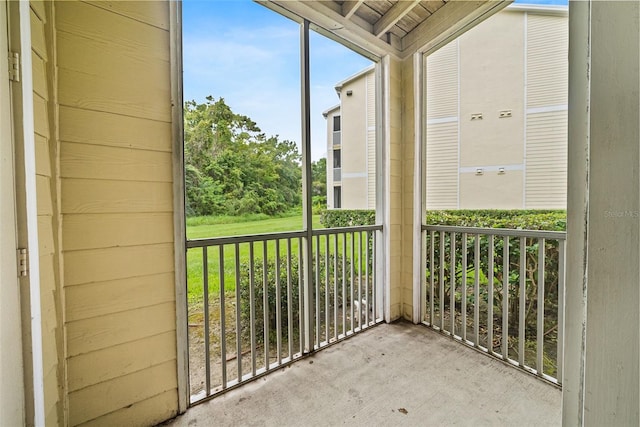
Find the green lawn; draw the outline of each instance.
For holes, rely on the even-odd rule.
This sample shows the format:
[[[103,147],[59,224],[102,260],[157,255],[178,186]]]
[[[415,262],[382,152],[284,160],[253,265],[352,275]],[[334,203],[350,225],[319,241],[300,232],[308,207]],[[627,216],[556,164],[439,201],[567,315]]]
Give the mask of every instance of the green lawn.
[[[187,225],[187,238],[192,239],[257,234],[279,232],[302,230],[302,216],[294,216],[296,217],[273,218],[261,220],[232,223],[228,223],[209,225]],[[320,215],[313,215],[313,228],[322,228],[319,221]]]
[[[259,234],[302,230],[302,216],[295,217],[275,218],[235,223],[192,225],[187,225],[187,238],[190,239]],[[195,248],[187,251],[187,278],[189,301],[201,300],[203,292],[203,249]],[[235,287],[235,249],[233,245],[224,245],[224,278],[226,291],[233,291]],[[214,296],[219,292],[219,249],[208,249],[209,289]],[[240,262],[247,262],[249,258],[249,244],[240,244],[239,251]],[[263,258],[263,243],[254,243],[254,258],[257,262]],[[275,258],[275,242],[271,241],[267,246],[268,258]],[[286,241],[281,241],[280,247],[281,257],[286,256]],[[313,217],[313,228],[321,228],[318,214]],[[292,253],[298,253],[298,240],[294,239],[292,243]]]

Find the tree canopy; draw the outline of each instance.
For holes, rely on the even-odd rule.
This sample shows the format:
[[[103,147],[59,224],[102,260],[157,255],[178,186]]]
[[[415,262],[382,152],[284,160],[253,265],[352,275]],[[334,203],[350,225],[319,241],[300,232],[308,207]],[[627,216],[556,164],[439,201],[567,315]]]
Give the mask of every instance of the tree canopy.
[[[327,207],[326,203],[327,185],[326,157],[311,163],[312,171],[312,190],[313,206],[322,209]]]
[[[286,140],[280,141],[278,135],[267,137],[252,119],[246,116],[234,113],[222,98],[216,99],[208,95],[206,102],[198,104],[194,101],[187,101],[184,106],[184,126],[187,215],[240,215],[254,213],[273,215],[285,212],[299,205],[301,201],[301,178],[300,155],[294,142]]]

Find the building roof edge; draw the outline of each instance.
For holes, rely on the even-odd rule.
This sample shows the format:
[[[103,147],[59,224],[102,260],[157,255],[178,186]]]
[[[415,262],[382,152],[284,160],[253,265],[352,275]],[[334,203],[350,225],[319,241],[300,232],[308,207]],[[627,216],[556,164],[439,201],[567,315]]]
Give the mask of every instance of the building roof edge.
[[[340,109],[340,104],[336,104],[338,105],[335,105],[322,112],[322,115],[326,118],[330,112],[334,111],[335,110]]]
[[[564,5],[533,4],[512,3],[503,10],[508,11],[515,11],[536,13],[543,14],[566,15],[568,14],[568,6]]]
[[[338,94],[339,94],[341,89],[343,85],[349,82],[366,74],[375,70],[375,64],[373,64],[356,73],[339,82],[335,85],[335,89]]]

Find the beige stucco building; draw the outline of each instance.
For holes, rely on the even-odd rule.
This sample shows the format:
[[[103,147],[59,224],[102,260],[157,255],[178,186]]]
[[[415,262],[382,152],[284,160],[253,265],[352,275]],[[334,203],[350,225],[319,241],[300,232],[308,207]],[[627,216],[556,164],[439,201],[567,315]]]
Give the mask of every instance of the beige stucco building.
[[[183,149],[182,127],[180,2],[162,1],[0,1],[0,43],[5,51],[0,61],[0,425],[73,426],[155,425],[189,408]],[[640,5],[636,2],[587,1],[571,2],[569,18],[568,183],[564,350],[562,382],[562,420],[565,425],[638,425],[640,325],[640,131],[637,124],[640,113]],[[314,238],[327,230],[313,230],[310,187],[309,29],[311,25],[375,60],[377,116],[376,245],[376,284],[380,292],[380,320],[390,322],[401,319],[419,324],[423,321],[422,254],[424,147],[424,57],[507,6],[508,2],[471,1],[269,1],[259,2],[300,23],[305,196],[303,229],[275,239],[299,239],[307,254],[299,318],[306,317],[303,334],[308,344],[315,333],[312,269],[309,263]],[[386,381],[397,381],[368,361],[360,367],[360,380],[377,379],[373,389],[383,394]],[[461,106],[460,121],[480,111],[488,117],[505,108],[518,115],[516,105]],[[532,116],[539,109],[562,101],[531,97],[520,113]],[[409,370],[403,380],[403,393],[416,395],[415,383],[433,384]],[[470,394],[465,390],[455,398],[439,400],[439,404],[456,406]],[[277,375],[299,381],[293,371],[276,365]],[[310,412],[336,411],[336,404],[314,405]],[[326,371],[327,383],[336,372],[317,363],[312,368]],[[458,411],[450,422],[474,422]],[[314,355],[317,349],[307,344],[300,358]],[[219,399],[229,412],[239,402]],[[435,397],[456,391],[429,390]],[[522,399],[517,406],[529,407],[529,401]],[[444,352],[458,345],[450,340]]]
[[[335,88],[341,103],[323,112],[327,125],[327,203],[330,208],[359,209],[375,209],[376,184],[375,180],[376,162],[376,135],[375,120],[376,116],[375,101],[376,97],[375,84],[375,68],[371,66],[337,84]]]
[[[426,63],[426,209],[477,209],[492,208],[513,209],[566,208],[567,179],[568,7],[554,6],[511,5],[428,56]],[[374,69],[369,68],[337,84],[336,89],[341,103],[323,113],[327,119],[328,208],[373,209],[375,205],[375,114]],[[340,194],[342,204],[335,203]]]

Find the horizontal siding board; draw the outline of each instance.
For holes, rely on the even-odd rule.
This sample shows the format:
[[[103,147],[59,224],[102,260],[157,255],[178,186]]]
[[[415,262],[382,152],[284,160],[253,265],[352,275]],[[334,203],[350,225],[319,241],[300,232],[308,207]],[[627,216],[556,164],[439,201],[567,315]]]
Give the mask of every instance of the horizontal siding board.
[[[53,232],[52,217],[48,215],[39,215],[37,219],[38,227],[38,243],[39,253],[40,257],[54,254],[56,250],[54,242]]]
[[[80,425],[83,427],[111,427],[116,426],[123,427],[151,425],[155,425],[161,422],[174,417],[177,413],[177,404],[178,400],[177,389],[170,390],[120,409]]]
[[[56,335],[55,331],[48,331],[47,333],[43,333],[42,338],[42,360],[44,372],[46,372],[52,369],[55,369],[58,364],[58,355],[56,339]],[[50,314],[48,313],[42,313],[45,314]]]
[[[176,339],[175,332],[171,331],[161,334],[122,344],[77,356],[68,359],[68,381],[69,393],[80,389],[158,365],[176,359]],[[136,355],[131,358],[125,358],[121,355]]]
[[[175,303],[171,302],[148,307],[91,318],[67,323],[66,327],[67,335],[68,357],[72,357],[121,344],[138,340],[148,337],[175,330],[176,323],[175,316]],[[135,354],[121,354],[120,357],[127,358],[136,358]]]
[[[170,65],[169,60],[145,57],[144,52],[123,50],[111,42],[85,38],[74,34],[60,32],[57,38],[57,53],[65,60],[58,65],[63,69],[103,78],[110,78],[118,82],[145,88],[150,91],[156,90],[163,95],[170,81]],[[115,80],[114,76],[121,76],[123,77]]]
[[[145,276],[94,283],[67,287],[65,292],[66,320],[70,322],[151,306],[174,301],[175,297],[175,279],[172,272]]]
[[[131,213],[129,214],[93,214],[65,215],[63,225],[63,238],[65,251],[106,248],[121,246],[143,245],[173,242],[173,213]]]
[[[39,1],[33,1],[33,0],[29,3],[33,13],[37,16],[38,19],[44,23],[47,23],[46,18],[45,1],[37,0]]]
[[[368,74],[366,79],[367,89],[367,127],[375,126],[375,116],[376,105],[375,101],[376,97],[375,82],[375,72],[371,72],[373,73]]]
[[[46,425],[56,426],[61,424],[58,423],[58,413],[57,409],[58,399],[58,390],[57,383],[58,385],[57,370],[55,369],[51,369],[44,378],[44,384],[45,388],[44,392],[45,400],[44,405]]]
[[[566,17],[528,14],[527,23],[527,108],[557,105],[566,105],[568,97],[568,21]]]
[[[158,244],[151,245],[75,251],[65,253],[65,268],[64,272],[65,286],[70,286],[150,275],[174,271],[173,244]]]
[[[51,177],[51,160],[50,156],[48,140],[40,135],[35,135],[35,143],[36,151],[35,149],[36,161],[36,174],[42,176]]]
[[[31,43],[32,49],[41,59],[47,60],[47,54],[45,38],[44,29],[44,23],[32,9],[30,12],[31,34]]]
[[[36,175],[36,187],[37,207],[37,211],[38,215],[44,215],[53,216],[53,208],[52,204],[50,182],[50,178],[46,176]]]
[[[432,119],[457,116],[458,112],[458,51],[457,41],[453,41],[427,57],[427,76],[426,80],[427,84],[427,119]]]
[[[42,272],[40,279],[41,293],[49,292],[54,293],[56,290],[56,279],[54,273],[56,271],[54,266],[55,260],[54,255],[50,254],[51,255],[41,255],[39,258],[39,266]],[[52,274],[44,274],[44,272],[50,273]]]
[[[137,212],[173,212],[173,189],[171,183],[138,182],[126,181],[92,180],[80,179],[62,179],[62,214],[77,213],[114,213]]]
[[[122,408],[126,407],[177,387],[175,361],[170,361],[157,366],[142,370],[126,376],[121,377],[76,391],[69,394],[69,422],[72,426],[86,422]]]
[[[458,207],[458,126],[457,122],[436,124],[427,126],[426,159],[426,201],[428,209],[454,209]]]
[[[129,18],[138,21],[169,31],[169,2],[151,1],[127,1],[117,0],[115,1],[86,1],[92,5],[101,8]]]
[[[79,178],[113,180],[146,181],[161,182],[172,182],[172,160],[171,153],[140,150],[129,148],[111,147],[62,142],[61,147],[60,164],[61,178]]]
[[[525,187],[527,208],[566,208],[567,170],[567,111],[556,111],[558,112],[539,113],[527,115],[527,147],[526,170],[526,182]]]
[[[48,101],[47,81],[46,76],[45,65],[46,67],[45,61],[38,56],[35,52],[32,52],[33,86],[34,92],[42,98]]]
[[[43,98],[36,94],[35,93],[33,98],[34,106],[34,129],[36,134],[44,137],[48,139],[50,137],[49,128],[49,118],[47,112],[47,102]]]
[[[50,426],[57,426],[62,424],[59,420],[58,413],[58,409],[57,405],[52,405],[54,406],[49,407],[45,415],[45,425]]]
[[[81,36],[85,38],[118,46],[124,52],[133,52],[146,57],[160,59],[168,61],[170,56],[169,35],[167,31],[148,25],[143,25],[139,22],[126,17],[84,2],[63,1],[56,5],[56,28],[59,33],[64,32]],[[66,59],[60,56],[59,61]]]
[[[88,144],[169,152],[172,150],[171,127],[170,122],[160,122],[146,119],[138,118],[61,106],[59,111],[60,117],[60,141]]]
[[[115,79],[111,76],[92,75],[65,69],[60,69],[58,74],[59,90],[59,103],[63,105],[96,111],[113,113],[168,122],[170,121],[170,109],[169,80],[163,81],[164,85],[162,89],[149,85],[139,85],[134,81],[126,79]],[[153,74],[153,69],[148,71]]]
[[[111,425],[153,425],[176,413],[177,405],[175,352],[175,287],[171,213],[173,209],[172,166],[170,156],[172,151],[169,46],[169,2],[106,2],[90,4],[70,1],[56,3],[57,75],[60,153],[62,240],[64,246],[65,332],[68,368],[66,377],[74,390],[68,397],[68,424],[75,425],[86,422],[96,425],[109,419]],[[161,346],[154,337],[164,337]]]

